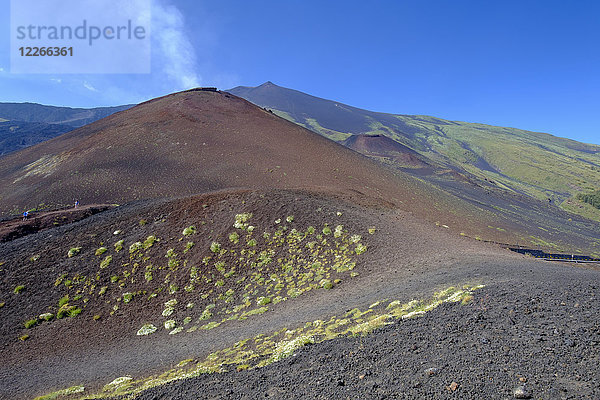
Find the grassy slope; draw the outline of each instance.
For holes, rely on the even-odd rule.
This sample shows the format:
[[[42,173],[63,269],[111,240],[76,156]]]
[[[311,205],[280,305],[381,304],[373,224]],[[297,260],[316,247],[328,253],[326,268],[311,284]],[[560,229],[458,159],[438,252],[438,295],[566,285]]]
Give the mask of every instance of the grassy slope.
[[[440,125],[415,120],[417,126],[435,132],[427,137],[427,141],[430,145],[430,153],[439,154],[477,176],[484,177],[501,182],[507,186],[536,198],[543,199],[551,198],[562,201],[581,191],[587,191],[600,185],[600,177],[597,173],[600,168],[600,146],[586,145],[547,135],[510,128],[504,128],[478,124],[460,122],[453,125]],[[492,167],[487,169],[478,162],[481,158]],[[414,117],[397,116],[410,124]]]
[[[596,215],[587,211],[574,197],[578,193],[600,188],[600,146],[586,144],[545,134],[510,128],[498,127],[481,124],[449,121],[427,116],[393,115],[362,110],[306,95],[268,83],[257,88],[237,88],[231,91],[259,105],[276,109],[275,113],[333,140],[340,142],[350,134],[382,134],[410,147],[441,165],[462,169],[480,178],[491,180],[501,187],[545,201],[551,199],[555,205],[564,204],[565,209],[588,217]]]

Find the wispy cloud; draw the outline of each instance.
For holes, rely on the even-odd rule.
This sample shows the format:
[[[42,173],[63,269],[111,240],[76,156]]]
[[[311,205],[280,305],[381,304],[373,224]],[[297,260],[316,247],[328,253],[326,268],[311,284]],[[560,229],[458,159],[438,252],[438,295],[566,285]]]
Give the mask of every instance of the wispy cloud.
[[[163,0],[154,0],[152,10],[152,36],[156,53],[156,59],[160,61],[160,67],[168,79],[176,85],[176,89],[186,89],[200,85],[201,79],[196,70],[196,56],[195,51],[190,39],[185,32],[185,24],[184,17],[177,7],[167,3]]]
[[[98,92],[98,89],[97,89],[89,83],[86,81],[84,81],[83,84],[84,88],[88,89],[90,91],[94,92]]]
[[[188,16],[181,11],[179,3],[174,0],[129,0],[116,2],[123,15],[136,14],[134,23],[150,27],[152,70],[150,74],[101,74],[61,75],[11,74],[7,65],[0,62],[0,77],[11,89],[0,94],[11,93],[13,97],[23,101],[32,101],[72,106],[93,105],[111,105],[129,103],[135,103],[172,92],[199,86],[205,82],[205,75],[210,77],[210,86],[227,87],[232,78],[210,63],[211,57],[205,57],[216,49],[220,25],[213,20],[204,20],[202,7],[194,7],[194,15]],[[32,86],[39,88],[34,93],[27,90]],[[197,21],[204,21],[199,27]],[[202,59],[196,55],[203,54]]]

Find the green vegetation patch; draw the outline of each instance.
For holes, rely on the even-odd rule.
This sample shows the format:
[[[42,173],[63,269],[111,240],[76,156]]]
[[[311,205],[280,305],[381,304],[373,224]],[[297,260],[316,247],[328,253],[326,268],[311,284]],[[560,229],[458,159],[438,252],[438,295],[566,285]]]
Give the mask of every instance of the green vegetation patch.
[[[600,190],[598,190],[591,193],[585,194],[579,194],[577,195],[577,199],[589,204],[596,208],[600,209]]]
[[[81,250],[81,247],[74,247],[70,249],[67,254],[69,258],[73,257],[79,254]]]
[[[112,261],[112,257],[113,256],[109,255],[102,260],[100,264],[100,268],[103,269],[107,267],[111,262]]]
[[[142,242],[138,241],[130,245],[129,249],[129,253],[131,254],[140,251],[143,247],[143,246]]]
[[[190,226],[186,228],[185,228],[182,233],[185,236],[189,236],[195,234],[196,232],[197,231],[195,226]]]
[[[360,243],[355,247],[355,251],[357,255],[363,254],[367,249],[367,247],[361,243]]]
[[[145,251],[146,250],[150,248],[154,245],[155,241],[156,242],[160,240],[156,237],[157,236],[151,235],[146,238],[146,240],[142,243],[142,247]]]
[[[123,249],[124,244],[124,240],[122,239],[118,241],[114,244],[115,251],[117,252],[117,253]]]
[[[67,304],[69,300],[69,296],[68,294],[59,299],[58,306],[61,307]]]
[[[228,229],[216,234],[210,225],[198,236],[198,245],[185,238],[198,233],[192,226],[183,230],[183,237],[173,237],[161,240],[153,234],[122,239],[113,244],[102,242],[84,251],[99,258],[81,257],[80,263],[91,262],[91,271],[86,276],[80,272],[61,273],[54,282],[58,303],[47,305],[38,312],[47,314],[29,322],[30,328],[87,313],[91,318],[87,322],[100,319],[107,323],[117,323],[127,313],[118,311],[133,307],[137,310],[151,310],[153,314],[144,316],[144,325],[135,327],[137,336],[176,334],[184,334],[216,328],[231,321],[256,318],[281,302],[290,300],[314,290],[328,290],[357,274],[354,270],[360,256],[355,249],[368,246],[356,232],[351,232],[331,213],[336,223],[309,226],[289,212],[276,218],[272,216],[260,219],[266,226],[252,226],[252,213],[237,213]],[[111,393],[120,391],[128,385],[111,388]],[[256,366],[255,362],[245,361],[245,365]],[[207,225],[204,220],[194,226]]]
[[[19,285],[15,287],[13,291],[14,294],[18,294],[24,291],[25,290],[25,286],[23,285]]]
[[[219,253],[221,250],[221,246],[220,244],[216,242],[212,242],[210,246],[210,250],[214,253]]]
[[[44,314],[40,314],[38,318],[41,320],[48,321],[50,321],[54,316],[54,314],[50,313],[42,313]]]
[[[125,377],[120,377],[115,379],[111,382],[104,386],[103,391],[108,392],[112,392],[123,388],[128,386],[133,380],[133,378],[129,376],[123,376]]]
[[[185,254],[189,252],[195,244],[194,242],[190,241],[189,240],[186,244],[186,246],[183,252]]]
[[[246,230],[247,229],[249,225],[248,221],[252,218],[253,214],[251,213],[242,213],[240,214],[236,214],[235,219],[235,221],[233,225],[236,229]]]
[[[156,332],[158,328],[152,324],[145,324],[137,331],[137,335],[140,336],[146,336]]]
[[[23,324],[26,329],[29,329],[33,327],[38,324],[38,319],[31,319],[26,321],[25,320],[24,324]]]
[[[304,346],[334,339],[343,336],[359,336],[368,334],[385,325],[401,320],[418,317],[444,303],[450,302],[466,304],[472,300],[474,291],[484,286],[482,285],[466,285],[461,288],[451,287],[436,293],[428,299],[410,301],[406,303],[398,300],[376,302],[364,311],[356,308],[340,316],[333,316],[327,320],[317,320],[303,324],[295,328],[285,328],[267,335],[263,334],[237,342],[233,346],[215,352],[200,360],[184,360],[174,368],[160,375],[135,380],[128,377],[119,378],[106,385],[100,394],[86,393],[85,398],[92,399],[103,398],[108,391],[113,396],[134,396],[147,389],[183,379],[191,378],[207,373],[220,373],[232,370],[243,370],[263,367],[293,355]],[[212,322],[201,327],[201,329],[211,329],[220,325],[216,322]],[[150,331],[155,332],[155,327],[150,325]]]
[[[85,388],[82,386],[72,386],[72,387],[54,392],[51,393],[43,396],[36,397],[34,400],[52,400],[56,399],[60,397],[67,396],[84,392]]]
[[[123,294],[123,303],[127,304],[128,303],[132,301],[134,297],[134,293],[128,292]]]

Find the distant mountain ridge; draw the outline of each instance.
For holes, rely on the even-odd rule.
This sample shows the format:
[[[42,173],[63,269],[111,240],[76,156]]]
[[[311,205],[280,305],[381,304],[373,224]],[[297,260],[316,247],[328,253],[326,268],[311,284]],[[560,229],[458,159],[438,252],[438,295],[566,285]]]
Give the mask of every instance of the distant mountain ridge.
[[[8,121],[2,121],[0,124],[0,156],[6,154],[28,147],[53,138],[74,129],[72,126],[60,124],[51,124],[40,122]]]
[[[50,106],[33,103],[0,103],[0,156],[47,140],[111,115],[116,112],[122,111],[132,107],[134,105],[125,105],[112,107],[86,108],[75,108]]]
[[[116,112],[126,110],[134,105],[125,105],[110,107],[82,108],[78,108],[51,106],[34,103],[0,103],[0,119],[4,119],[10,121],[15,121],[32,122],[67,125],[75,128],[83,126],[108,116]]]
[[[560,205],[566,210],[599,220],[600,214],[590,206],[578,201],[576,195],[600,188],[600,146],[558,137],[547,134],[481,124],[445,120],[429,116],[377,113],[309,95],[296,90],[281,87],[269,82],[256,87],[237,87],[229,90],[229,92],[269,109],[280,116],[340,143],[348,145],[348,139],[355,135],[382,135],[418,153],[428,164],[460,174],[471,180]],[[393,159],[386,159],[386,164],[394,164]],[[374,156],[363,151],[366,156]],[[434,175],[429,179],[438,179]]]

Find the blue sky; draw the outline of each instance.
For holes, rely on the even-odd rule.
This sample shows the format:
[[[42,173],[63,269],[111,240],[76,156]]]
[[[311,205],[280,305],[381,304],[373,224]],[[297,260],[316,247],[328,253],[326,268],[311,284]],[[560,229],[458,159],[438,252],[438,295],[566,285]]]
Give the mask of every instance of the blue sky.
[[[214,86],[225,89],[239,85],[254,86],[269,80],[280,85],[370,110],[406,114],[425,114],[449,119],[513,127],[549,133],[591,143],[600,143],[600,2],[583,0],[572,2],[547,0],[533,1],[425,0],[349,1],[275,0],[271,1],[233,0],[152,0],[152,73],[136,75],[116,74],[65,75],[57,74],[24,75],[10,73],[10,19],[8,11],[0,14],[0,101],[37,102],[46,104],[89,107],[137,102],[197,85]],[[0,0],[5,10],[9,10],[10,0]]]

